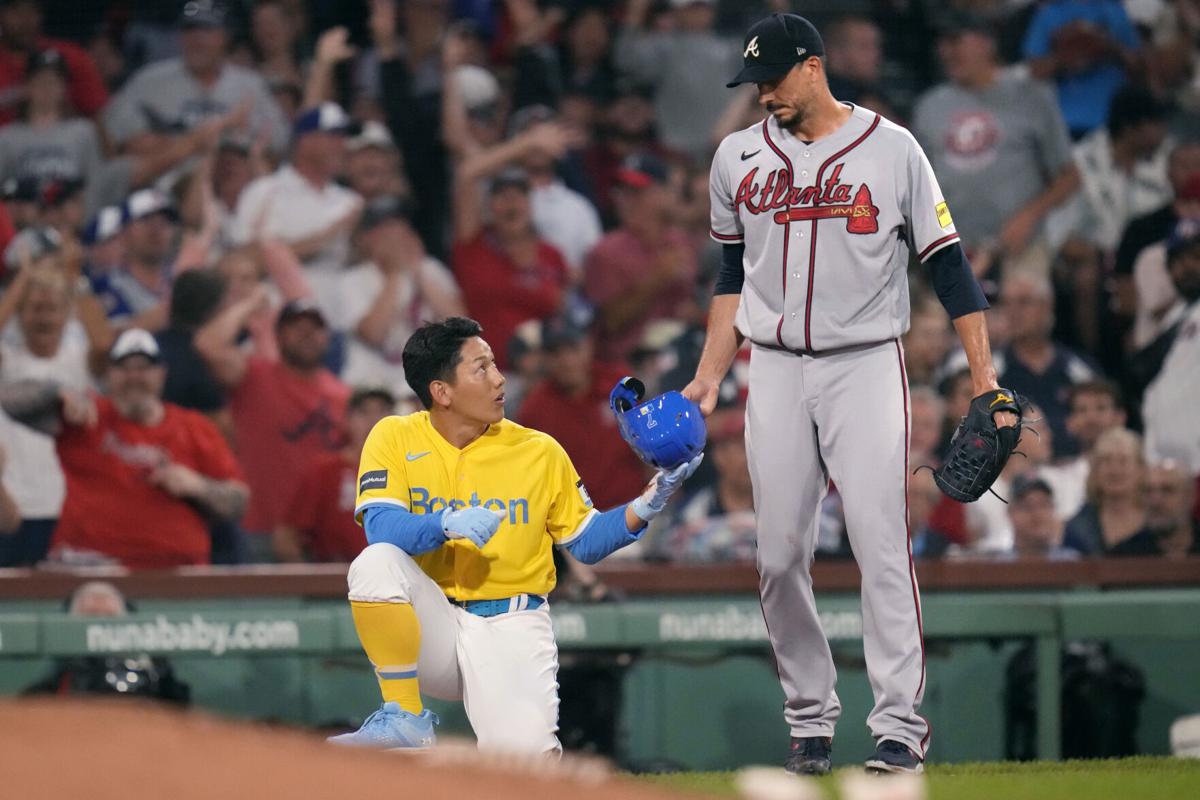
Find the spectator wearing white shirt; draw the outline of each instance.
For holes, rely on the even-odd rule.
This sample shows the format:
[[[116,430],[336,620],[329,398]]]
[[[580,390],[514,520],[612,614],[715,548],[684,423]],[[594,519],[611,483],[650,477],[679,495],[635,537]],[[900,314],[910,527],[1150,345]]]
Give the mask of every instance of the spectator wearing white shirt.
[[[1168,268],[1176,290],[1187,305],[1161,369],[1146,391],[1143,408],[1147,457],[1152,461],[1176,460],[1193,476],[1200,475],[1200,417],[1192,401],[1200,392],[1200,297],[1200,222],[1185,219],[1177,225],[1168,242]]]
[[[558,175],[557,168],[560,160],[551,150],[533,144],[523,148],[519,161],[530,183],[530,199],[534,226],[540,236],[558,249],[563,255],[572,272],[577,274],[581,272],[586,255],[601,238],[603,231],[599,214],[594,205],[583,195],[567,186]],[[510,128],[512,136],[519,136],[539,124],[558,120],[555,112],[548,107],[535,105],[520,109],[513,115]]]
[[[64,269],[61,252],[48,252],[35,259],[27,258],[0,302],[0,329],[14,317],[19,335],[0,340],[0,383],[51,381],[62,389],[84,392],[91,384],[90,362],[95,363],[107,349],[112,337],[98,302],[83,283],[74,287],[68,274],[77,274],[78,264],[73,264],[71,270]],[[21,527],[0,547],[0,566],[32,565],[44,558],[65,498],[65,481],[52,437],[18,423],[0,411],[0,446],[7,452],[8,462],[3,471],[4,486],[14,499],[21,515]],[[68,327],[76,316],[86,336],[72,335]]]
[[[459,288],[450,270],[438,260],[428,255],[410,222],[406,207],[399,198],[384,195],[366,205],[355,241],[367,260],[339,274],[337,316],[330,319],[332,324],[350,333],[340,377],[346,385],[361,387],[384,388],[397,397],[411,397],[412,393],[405,380],[401,357],[404,345],[413,332],[423,323],[466,314]]]
[[[1115,252],[1126,226],[1135,218],[1157,209],[1171,200],[1172,192],[1167,169],[1168,155],[1171,149],[1167,136],[1167,108],[1146,90],[1131,86],[1119,91],[1112,101],[1107,126],[1092,132],[1076,145],[1073,155],[1081,176],[1081,191],[1074,203],[1064,207],[1051,218],[1050,226],[1063,239],[1064,229],[1091,242],[1110,254]]]
[[[291,162],[280,167],[276,172],[253,181],[242,193],[236,210],[235,240],[241,246],[267,237],[287,244],[304,264],[306,275],[323,314],[332,319],[339,316],[336,307],[338,274],[350,261],[350,237],[362,209],[362,199],[358,194],[336,183],[344,162],[347,133],[353,130],[352,122],[340,106],[327,102],[301,114],[294,124]]]
[[[134,74],[112,101],[105,112],[104,123],[109,140],[123,153],[146,154],[169,147],[172,140],[189,135],[188,131],[206,119],[228,114],[239,106],[247,107],[250,116],[249,129],[267,132],[274,151],[282,153],[287,141],[287,124],[263,77],[252,70],[229,63],[227,58],[228,34],[225,28],[226,16],[222,7],[213,3],[190,2],[185,4],[179,20],[180,58],[151,63]]]
[[[1132,342],[1135,349],[1146,347],[1176,324],[1182,316],[1187,305],[1176,291],[1167,266],[1167,243],[1165,239],[1142,249],[1133,264],[1133,278],[1136,300],[1136,312]],[[1200,220],[1200,173],[1195,173],[1178,189],[1172,208],[1178,219]]]

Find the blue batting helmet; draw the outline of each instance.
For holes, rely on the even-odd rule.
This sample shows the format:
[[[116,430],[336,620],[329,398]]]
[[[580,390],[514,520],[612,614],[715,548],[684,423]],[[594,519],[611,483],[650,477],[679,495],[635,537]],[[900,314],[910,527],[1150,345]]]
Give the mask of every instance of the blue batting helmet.
[[[698,406],[677,391],[667,392],[638,405],[645,393],[645,385],[634,377],[624,377],[610,392],[610,405],[616,417],[621,435],[643,461],[659,469],[672,469],[690,460],[702,452],[706,439],[705,421]]]

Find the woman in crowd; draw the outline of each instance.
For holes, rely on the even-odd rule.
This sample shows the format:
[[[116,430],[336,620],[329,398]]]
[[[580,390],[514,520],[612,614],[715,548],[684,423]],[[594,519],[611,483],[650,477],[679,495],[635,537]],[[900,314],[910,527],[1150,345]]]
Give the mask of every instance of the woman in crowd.
[[[1099,436],[1090,456],[1090,469],[1086,487],[1087,501],[1081,510],[1066,524],[1064,546],[1086,555],[1103,555],[1135,537],[1151,537],[1146,527],[1145,486],[1146,470],[1141,439],[1135,432],[1116,427]]]

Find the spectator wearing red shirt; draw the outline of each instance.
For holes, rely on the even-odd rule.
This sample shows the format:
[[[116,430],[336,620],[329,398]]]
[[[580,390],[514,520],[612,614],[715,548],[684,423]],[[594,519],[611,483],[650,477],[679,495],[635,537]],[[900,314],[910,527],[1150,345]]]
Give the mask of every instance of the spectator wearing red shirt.
[[[456,177],[452,266],[463,292],[469,315],[481,324],[489,340],[496,344],[496,360],[501,370],[508,369],[506,346],[517,328],[522,322],[550,317],[560,309],[568,283],[568,271],[564,258],[557,249],[538,237],[533,226],[528,179],[521,170],[504,170],[491,181],[487,201],[488,224],[484,224],[484,206],[479,178],[489,171],[487,150],[482,156],[464,162]]]
[[[205,416],[160,400],[166,372],[154,336],[142,329],[130,329],[121,335],[111,349],[106,374],[109,396],[94,398],[50,383],[9,385],[20,389],[17,398],[6,392],[4,407],[17,420],[55,436],[58,455],[67,481],[66,499],[51,545],[50,559],[76,563],[117,563],[132,568],[164,568],[210,563],[209,522],[236,520],[245,508],[249,491],[240,478],[237,462],[217,428]]]
[[[344,446],[342,424],[350,390],[322,365],[330,345],[330,330],[318,307],[310,300],[295,300],[282,307],[275,326],[279,361],[247,353],[239,344],[239,337],[249,321],[267,301],[267,292],[261,288],[233,304],[196,332],[194,345],[218,381],[228,390],[238,458],[253,495],[242,524],[247,533],[247,555],[250,561],[269,561],[273,557],[271,535],[285,513],[304,472],[317,459]]]
[[[275,527],[273,544],[276,558],[282,562],[350,562],[359,554],[366,544],[362,528],[354,520],[359,458],[366,438],[376,423],[395,412],[396,399],[384,389],[363,389],[355,392],[349,401],[345,424],[348,442],[341,451],[322,454],[312,461],[302,476],[291,501],[286,507],[283,520]]]
[[[30,56],[39,51],[54,50],[62,55],[66,63],[68,78],[68,95],[72,105],[82,115],[93,118],[108,101],[108,93],[101,75],[90,55],[80,47],[67,41],[42,36],[43,16],[37,0],[0,0],[0,125],[13,121],[23,97],[26,67]]]
[[[647,479],[645,466],[621,437],[608,402],[610,390],[627,373],[618,365],[598,363],[594,358],[594,339],[590,332],[577,321],[563,315],[542,322],[542,341],[546,377],[532,388],[520,408],[516,418],[520,423],[549,434],[563,446],[589,490],[596,508],[604,510],[614,507],[642,490]]]
[[[652,155],[640,154],[627,158],[618,176],[622,189],[618,202],[620,227],[604,236],[591,251],[585,262],[585,295],[599,307],[598,356],[607,361],[626,361],[640,340],[647,324],[658,319],[693,319],[699,316],[695,301],[696,290],[697,258],[685,233],[678,225],[676,203],[667,185],[668,174],[664,163]]]

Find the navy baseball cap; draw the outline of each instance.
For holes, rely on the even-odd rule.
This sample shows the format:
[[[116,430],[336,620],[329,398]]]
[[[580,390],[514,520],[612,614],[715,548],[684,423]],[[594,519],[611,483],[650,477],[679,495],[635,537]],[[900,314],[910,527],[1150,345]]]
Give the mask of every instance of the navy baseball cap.
[[[299,137],[308,133],[319,132],[348,135],[357,133],[359,128],[337,103],[325,102],[317,106],[307,110],[300,114],[293,123],[293,137]]]
[[[181,29],[203,29],[224,28],[226,19],[226,9],[222,3],[211,0],[190,0],[183,5],[178,23]]]
[[[668,168],[661,160],[651,153],[632,153],[624,159],[617,172],[617,180],[624,185],[638,189],[645,188],[657,184],[665,184],[669,176]]]
[[[106,206],[99,209],[89,222],[83,232],[82,239],[84,244],[90,246],[109,241],[122,230],[124,222],[124,210],[118,206]]]
[[[824,56],[825,52],[821,36],[813,24],[803,17],[793,14],[776,13],[755,23],[748,32],[743,43],[744,67],[726,87],[732,88],[744,83],[758,83],[774,80],[786,74],[794,65],[814,56]]]

